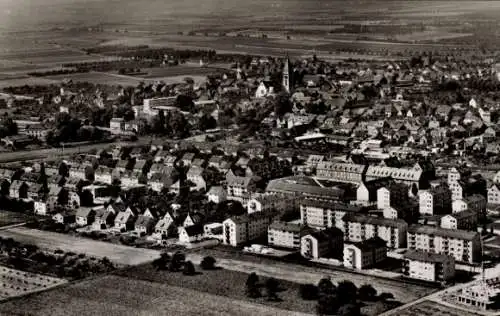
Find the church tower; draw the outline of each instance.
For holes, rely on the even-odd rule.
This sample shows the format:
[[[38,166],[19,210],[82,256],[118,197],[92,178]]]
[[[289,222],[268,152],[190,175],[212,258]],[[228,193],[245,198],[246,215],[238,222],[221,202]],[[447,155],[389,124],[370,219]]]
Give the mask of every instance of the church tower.
[[[287,54],[284,66],[283,73],[282,84],[287,93],[291,93],[293,82],[292,77],[293,71]],[[290,72],[292,69],[292,73]]]

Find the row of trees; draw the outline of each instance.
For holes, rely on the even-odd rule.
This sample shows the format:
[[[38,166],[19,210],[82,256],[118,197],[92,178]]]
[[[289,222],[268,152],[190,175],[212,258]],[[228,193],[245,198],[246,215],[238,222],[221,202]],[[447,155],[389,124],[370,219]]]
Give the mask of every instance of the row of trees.
[[[163,252],[160,257],[152,262],[152,265],[158,270],[166,270],[172,272],[177,272],[181,271],[185,275],[196,275],[195,265],[190,261],[186,261],[186,257],[184,253],[178,252],[174,253],[171,257],[167,252]],[[201,265],[202,269],[207,270],[214,270],[216,261],[212,256],[208,256],[203,258]]]

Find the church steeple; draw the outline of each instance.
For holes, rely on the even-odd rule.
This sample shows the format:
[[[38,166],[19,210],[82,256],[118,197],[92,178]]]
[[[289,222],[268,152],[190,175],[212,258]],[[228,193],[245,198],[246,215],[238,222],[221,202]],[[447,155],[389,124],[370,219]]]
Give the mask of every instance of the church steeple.
[[[285,62],[283,70],[283,73],[282,84],[285,90],[289,93],[291,92],[292,87],[291,83],[293,82],[291,78],[292,73],[290,73],[291,67],[290,61],[288,55],[288,53],[285,58]]]

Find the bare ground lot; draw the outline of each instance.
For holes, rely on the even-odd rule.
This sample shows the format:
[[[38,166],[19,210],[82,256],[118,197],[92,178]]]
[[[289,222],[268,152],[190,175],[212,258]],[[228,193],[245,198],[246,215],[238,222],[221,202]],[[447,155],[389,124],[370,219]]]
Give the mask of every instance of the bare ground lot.
[[[87,316],[104,315],[111,316],[134,315],[193,315],[226,316],[238,315],[243,316],[260,315],[264,316],[307,315],[302,313],[296,313],[258,304],[237,300],[164,284],[139,280],[135,280],[117,276],[109,275],[76,283],[20,299],[12,300],[0,305],[0,314],[7,315],[32,315],[63,316],[70,315]]]
[[[77,253],[85,253],[89,256],[102,257],[107,257],[112,261],[118,264],[125,265],[135,265],[153,260],[159,256],[159,251],[137,248],[80,238],[62,234],[19,227],[0,230],[0,236],[7,238],[13,238],[14,240],[29,244],[33,244],[41,248],[54,250],[59,249],[66,251],[71,251]]]

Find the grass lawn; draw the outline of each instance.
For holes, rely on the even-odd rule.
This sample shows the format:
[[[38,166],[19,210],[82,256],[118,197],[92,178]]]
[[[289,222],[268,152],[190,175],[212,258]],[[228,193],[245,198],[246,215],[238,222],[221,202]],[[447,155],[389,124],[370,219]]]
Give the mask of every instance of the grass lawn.
[[[245,284],[248,277],[247,273],[223,269],[219,269],[206,271],[196,265],[197,274],[193,276],[185,276],[180,272],[174,273],[166,271],[158,271],[149,264],[136,266],[114,272],[113,274],[128,278],[156,283],[160,283],[172,286],[178,286],[196,291],[209,293],[214,295],[226,297],[233,299],[252,302],[290,311],[314,314],[316,309],[316,300],[303,300],[299,295],[299,284],[283,280],[279,280],[280,288],[280,292],[278,293],[279,301],[269,301],[265,296],[265,281],[268,279],[264,277],[259,277],[262,286],[261,291],[263,297],[257,299],[247,298],[245,291]],[[386,310],[395,307],[381,302],[363,303],[362,312],[366,315],[377,315]]]
[[[32,216],[22,213],[0,210],[0,227],[21,223],[29,220],[33,217]]]

